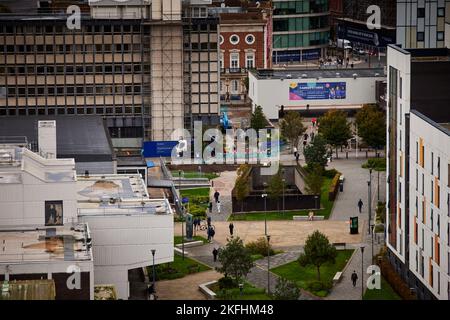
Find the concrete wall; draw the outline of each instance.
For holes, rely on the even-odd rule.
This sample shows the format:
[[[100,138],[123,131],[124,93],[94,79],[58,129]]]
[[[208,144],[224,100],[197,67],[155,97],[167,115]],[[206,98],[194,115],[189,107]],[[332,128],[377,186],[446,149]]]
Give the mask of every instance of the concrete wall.
[[[308,103],[313,111],[314,106],[334,106],[359,105],[376,102],[376,81],[386,80],[386,77],[373,77],[367,78],[357,77],[356,79],[350,78],[320,78],[319,80],[313,79],[258,79],[251,73],[249,73],[249,97],[252,101],[252,106],[261,105],[266,116],[270,119],[278,119],[278,112],[280,104],[286,107],[305,107]],[[328,100],[289,100],[289,86],[293,83],[309,83],[312,82],[346,82],[346,99]],[[354,73],[359,73],[356,69]]]
[[[119,298],[124,299],[128,299],[129,295],[128,282],[128,270],[152,265],[152,259],[151,250],[156,248],[155,260],[155,264],[159,264],[173,261],[173,215],[164,215],[144,214],[146,215],[118,216],[79,216],[80,221],[87,222],[90,228],[93,240],[93,251],[95,271],[95,284],[110,283],[116,285]]]
[[[449,213],[450,209],[447,200],[447,196],[450,192],[448,177],[449,177],[450,149],[450,136],[433,126],[411,112],[411,124],[410,143],[411,147],[410,158],[410,235],[409,239],[410,251],[410,269],[419,280],[439,299],[447,300],[450,296],[446,286],[450,282],[449,267],[449,240],[448,225],[450,221]],[[419,139],[422,139],[424,147],[424,168],[420,164],[420,150],[416,150],[416,141],[419,145]],[[421,275],[421,256],[424,261],[424,269],[423,278]],[[437,259],[437,243],[439,243],[439,259]],[[440,173],[438,173],[438,157],[440,164]],[[439,204],[437,197],[438,189],[439,185]],[[422,196],[422,182],[424,186],[424,192]],[[431,272],[433,281],[429,281]],[[430,159],[432,152],[434,160]],[[416,254],[418,261],[416,269]],[[433,175],[431,168],[433,163]]]
[[[448,48],[450,48],[450,16],[449,18],[449,22],[446,23],[445,28],[445,46]]]
[[[76,169],[77,175],[84,175],[85,171],[88,170],[90,174],[113,174],[117,173],[117,166],[116,161],[108,161],[106,162],[77,162],[76,165]]]

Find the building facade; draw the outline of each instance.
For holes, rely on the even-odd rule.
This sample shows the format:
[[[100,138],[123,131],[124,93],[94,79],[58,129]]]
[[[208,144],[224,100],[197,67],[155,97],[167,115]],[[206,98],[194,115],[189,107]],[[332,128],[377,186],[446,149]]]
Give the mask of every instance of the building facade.
[[[450,281],[449,256],[449,211],[450,192],[449,187],[450,140],[448,125],[450,121],[448,84],[450,80],[450,57],[447,50],[405,50],[395,46],[388,46],[387,143],[387,228],[386,239],[388,250],[388,256],[393,266],[409,287],[414,289],[419,299],[449,299]]]
[[[278,0],[273,2],[274,11],[273,18],[273,61],[275,64],[291,62],[301,62],[305,60],[311,60],[318,59],[325,54],[325,49],[329,44],[330,33],[329,18],[329,4],[328,0]]]
[[[402,45],[403,48],[440,48],[444,47],[445,41],[445,21],[450,15],[450,0],[440,0],[436,1],[428,0],[415,0],[411,1],[401,0],[397,0],[397,43]]]

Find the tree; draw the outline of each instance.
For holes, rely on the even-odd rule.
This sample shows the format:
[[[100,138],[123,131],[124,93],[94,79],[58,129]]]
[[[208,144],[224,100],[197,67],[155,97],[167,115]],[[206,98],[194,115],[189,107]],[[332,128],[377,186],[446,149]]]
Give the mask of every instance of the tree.
[[[377,105],[368,104],[370,105],[364,105],[362,109],[357,112],[356,117],[356,123],[358,130],[358,134],[368,146],[376,149],[380,149],[386,145],[386,120],[384,112],[378,109]]]
[[[310,144],[305,147],[303,152],[305,157],[305,160],[309,168],[312,168],[315,164],[320,165],[323,169],[327,164],[328,158],[327,144],[324,138],[320,135],[316,135]]]
[[[320,282],[320,267],[324,264],[328,262],[335,263],[335,259],[337,254],[335,247],[330,244],[328,238],[323,234],[316,230],[312,234],[308,236],[304,248],[304,253],[301,254],[298,260],[299,264],[303,267],[308,265],[312,265],[316,267],[317,271],[317,278]]]
[[[306,130],[303,124],[303,120],[299,113],[293,111],[289,111],[285,113],[284,118],[280,121],[281,131],[282,135],[286,138],[291,142],[291,147],[297,146],[299,138],[303,135]]]
[[[323,116],[319,120],[319,133],[322,134],[327,143],[336,149],[336,158],[338,158],[338,147],[345,145],[352,136],[350,125],[347,121],[347,117],[345,112],[338,110],[330,110]]]
[[[241,202],[241,211],[244,211],[243,207],[244,205],[244,200],[246,199],[250,192],[249,183],[249,177],[248,173],[251,167],[247,164],[243,164],[238,168],[237,173],[237,177],[234,188],[237,201]]]
[[[221,264],[221,267],[216,267],[216,270],[226,276],[231,275],[238,284],[241,278],[246,276],[250,271],[254,264],[252,260],[250,251],[244,247],[243,241],[239,237],[235,237],[228,240],[227,244],[224,248],[220,250],[218,255],[218,259]]]
[[[314,164],[310,169],[309,167],[308,172],[307,174],[304,178],[305,186],[306,191],[310,194],[312,194],[316,195],[321,194],[321,190],[323,183],[324,179],[323,174],[323,169],[320,165],[316,164]]]
[[[256,106],[256,107],[253,113],[252,113],[250,122],[251,124],[250,126],[258,132],[258,130],[265,128],[268,124],[268,122],[266,117],[264,114],[261,106]]]
[[[283,191],[286,188],[285,183],[283,180],[282,168],[281,163],[278,170],[278,172],[273,176],[272,176],[268,183],[267,190],[269,198],[273,199],[277,199],[277,207],[279,211],[279,201],[278,201],[282,195]]]
[[[299,289],[294,282],[288,280],[284,278],[279,278],[275,288],[274,296],[275,300],[298,300],[298,299],[300,295],[300,291]]]

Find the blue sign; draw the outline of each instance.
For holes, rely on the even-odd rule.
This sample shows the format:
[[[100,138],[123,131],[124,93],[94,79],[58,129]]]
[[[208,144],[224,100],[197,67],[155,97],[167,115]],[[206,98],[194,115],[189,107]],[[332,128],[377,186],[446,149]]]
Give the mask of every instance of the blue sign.
[[[346,82],[321,82],[299,83],[294,83],[294,82],[290,84],[289,91],[289,100],[293,101],[298,100],[318,100],[341,99],[346,99]]]
[[[172,149],[178,144],[178,141],[147,141],[143,143],[143,153],[142,153],[144,157],[170,157],[172,153]]]
[[[183,197],[182,199],[182,203],[185,204],[189,202],[189,198],[187,197]]]

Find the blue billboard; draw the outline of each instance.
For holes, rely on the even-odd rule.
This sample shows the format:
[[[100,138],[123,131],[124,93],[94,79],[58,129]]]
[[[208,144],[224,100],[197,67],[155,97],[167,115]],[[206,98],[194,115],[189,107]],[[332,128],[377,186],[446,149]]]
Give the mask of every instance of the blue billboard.
[[[143,148],[142,153],[144,157],[170,157],[172,153],[172,149],[178,144],[178,141],[147,141],[143,143]]]
[[[289,89],[289,100],[293,101],[298,100],[318,100],[341,99],[346,99],[346,82],[310,82],[308,83],[291,83]]]

